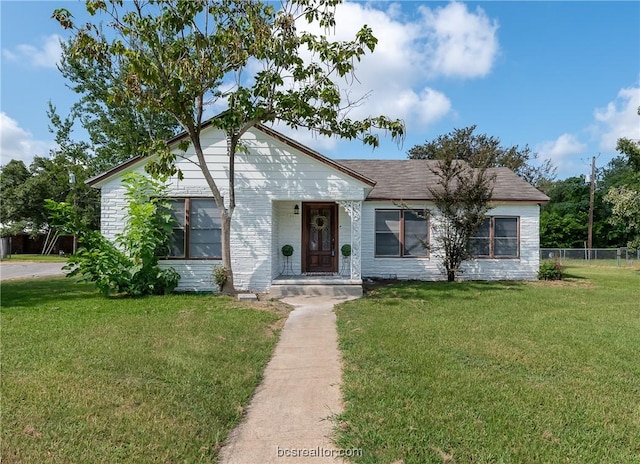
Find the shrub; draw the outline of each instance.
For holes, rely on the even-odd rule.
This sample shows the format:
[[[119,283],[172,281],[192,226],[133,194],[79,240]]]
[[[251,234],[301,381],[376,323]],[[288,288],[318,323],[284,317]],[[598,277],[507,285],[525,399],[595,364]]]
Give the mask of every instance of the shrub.
[[[539,280],[562,280],[562,267],[558,261],[546,261],[541,264],[539,269],[538,276]]]
[[[219,289],[221,290],[227,281],[228,277],[228,273],[226,268],[223,266],[216,266],[214,269],[213,274],[213,278],[214,282],[218,285]]]
[[[341,248],[341,252],[342,256],[347,257],[349,257],[351,254],[351,245],[347,244],[344,244]]]
[[[100,232],[89,229],[79,221],[73,207],[67,203],[58,203],[48,200],[46,206],[52,218],[52,223],[61,229],[78,237],[79,249],[70,257],[65,269],[70,270],[69,277],[81,275],[81,281],[93,282],[106,295],[113,293],[122,293],[132,296],[167,293],[174,290],[180,278],[179,274],[173,269],[160,269],[158,265],[159,256],[166,255],[173,224],[168,205],[162,198],[166,192],[164,186],[160,183],[140,174],[131,174],[125,175],[124,182],[128,203],[123,232],[116,237],[115,243],[110,242]]]
[[[294,249],[292,246],[287,244],[288,245],[284,245],[281,250],[283,255],[286,257],[292,256]]]

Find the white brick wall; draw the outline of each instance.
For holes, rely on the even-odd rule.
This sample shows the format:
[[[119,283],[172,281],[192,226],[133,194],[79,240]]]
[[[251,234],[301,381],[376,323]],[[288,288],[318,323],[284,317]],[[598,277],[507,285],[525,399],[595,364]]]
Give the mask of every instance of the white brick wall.
[[[303,201],[363,200],[366,193],[366,185],[254,129],[247,133],[244,142],[249,150],[248,154],[238,155],[236,163],[236,208],[232,221],[232,263],[236,288],[243,290],[267,291],[273,278],[282,272],[283,260],[280,250],[283,245],[290,244],[295,248],[292,263],[294,274],[301,271],[301,215],[294,215],[294,204],[301,206]],[[534,204],[500,204],[490,214],[520,216],[520,259],[478,259],[465,264],[463,279],[504,279],[530,280],[536,278],[539,262],[538,250],[539,236],[539,207]],[[396,208],[391,202],[364,201],[362,211],[362,276],[367,277],[396,277],[402,279],[438,280],[444,278],[436,258],[375,258],[375,208]],[[114,176],[102,184],[102,232],[110,240],[123,228],[125,200],[120,176]],[[213,290],[212,271],[219,261],[195,260],[168,260],[161,265],[174,267],[182,276],[179,289]],[[224,196],[228,199],[226,152],[226,140],[221,132],[210,129],[203,131],[203,144],[209,168]],[[185,179],[172,178],[170,182],[170,196],[210,197],[211,193],[199,169],[183,158],[176,165],[183,173]],[[347,213],[339,206],[339,246],[350,243],[351,222]],[[129,169],[144,172],[142,164]],[[413,202],[412,207],[423,208],[425,204]],[[191,151],[187,151],[186,157],[195,156]]]
[[[242,290],[267,291],[273,278],[281,272],[283,263],[280,248],[289,242],[295,250],[292,260],[294,272],[300,273],[301,215],[293,215],[294,204],[308,201],[363,200],[366,185],[254,129],[246,134],[243,140],[249,150],[248,154],[238,155],[236,159],[236,208],[232,220],[232,263],[235,287]],[[123,226],[125,200],[120,176],[116,176],[102,184],[102,233],[112,240]],[[202,142],[207,160],[207,165],[224,197],[228,200],[228,170],[226,162],[226,140],[221,132],[207,128],[202,135]],[[211,197],[210,191],[198,167],[183,158],[195,156],[190,148],[185,154],[177,152],[181,158],[176,164],[183,174],[183,181],[175,177],[170,180],[170,196]],[[212,282],[212,266],[219,265],[217,261],[167,260],[162,266],[173,266],[182,276],[178,289],[194,289],[209,290],[216,287]],[[349,226],[348,216],[341,211],[340,224]],[[140,164],[131,170],[145,172]]]
[[[536,280],[539,264],[539,207],[535,204],[501,204],[494,207],[489,213],[491,215],[520,216],[520,257],[516,259],[477,259],[464,263],[461,277],[466,280]],[[376,277],[385,278],[394,277],[405,280],[441,280],[445,278],[437,257],[433,252],[428,258],[375,258],[375,209],[393,209],[398,207],[391,202],[368,201],[363,204],[362,243],[362,277]],[[422,203],[409,203],[410,207],[418,209],[433,206]],[[433,245],[433,233],[431,233],[431,242]]]

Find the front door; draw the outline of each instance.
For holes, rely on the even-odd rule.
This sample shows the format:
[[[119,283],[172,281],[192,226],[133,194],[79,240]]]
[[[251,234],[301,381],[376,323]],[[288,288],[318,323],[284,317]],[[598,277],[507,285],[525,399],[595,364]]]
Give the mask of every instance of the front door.
[[[337,246],[337,203],[303,203],[303,255],[302,270],[306,273],[333,273],[338,271]]]

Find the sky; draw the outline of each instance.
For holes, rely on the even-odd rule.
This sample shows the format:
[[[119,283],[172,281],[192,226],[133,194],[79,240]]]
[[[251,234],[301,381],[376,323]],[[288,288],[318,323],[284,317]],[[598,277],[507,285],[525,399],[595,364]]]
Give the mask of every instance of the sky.
[[[355,97],[368,95],[367,99],[350,113],[351,118],[382,114],[405,121],[407,134],[401,145],[382,135],[380,147],[374,150],[358,141],[346,141],[275,126],[279,130],[331,158],[405,159],[410,148],[458,128],[477,125],[476,133],[498,137],[505,146],[529,146],[541,160],[550,159],[557,168],[557,179],[589,173],[592,155],[600,168],[616,155],[616,140],[621,137],[640,139],[640,1],[511,1],[449,2],[385,1],[345,3],[338,8],[335,29],[329,33],[336,39],[351,39],[363,24],[368,24],[379,41],[374,52],[358,63],[356,77],[344,91]],[[70,37],[51,17],[53,9],[64,7],[72,12],[77,20],[87,20],[82,1],[14,1],[0,0],[0,149],[1,165],[15,158],[29,163],[34,155],[46,155],[55,147],[46,112],[50,100],[64,117],[78,96],[72,92],[56,67],[60,54],[60,41]],[[80,140],[87,135],[79,127],[73,135]]]

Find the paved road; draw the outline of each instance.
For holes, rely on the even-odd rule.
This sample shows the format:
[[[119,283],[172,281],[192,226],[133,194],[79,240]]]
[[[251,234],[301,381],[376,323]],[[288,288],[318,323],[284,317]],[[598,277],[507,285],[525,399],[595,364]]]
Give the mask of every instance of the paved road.
[[[0,263],[0,281],[29,278],[58,275],[64,275],[65,272],[61,269],[66,263],[46,263],[18,262],[4,261]]]

